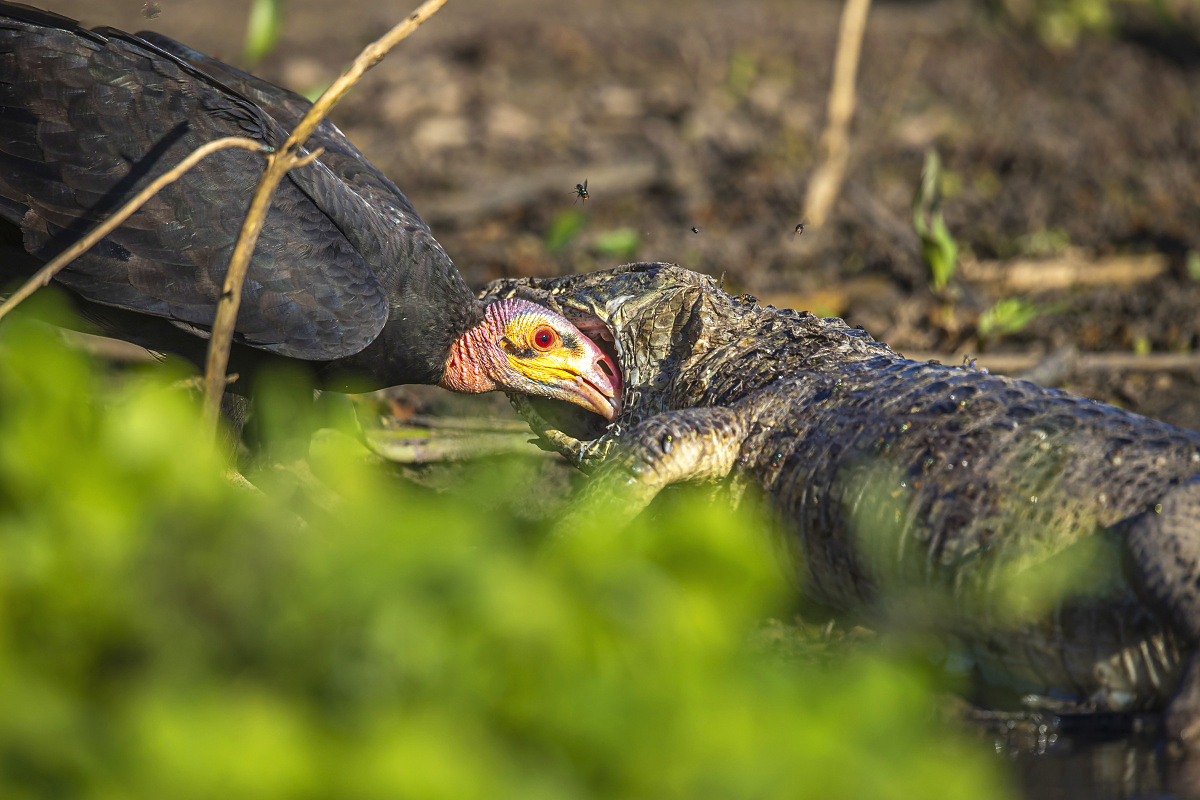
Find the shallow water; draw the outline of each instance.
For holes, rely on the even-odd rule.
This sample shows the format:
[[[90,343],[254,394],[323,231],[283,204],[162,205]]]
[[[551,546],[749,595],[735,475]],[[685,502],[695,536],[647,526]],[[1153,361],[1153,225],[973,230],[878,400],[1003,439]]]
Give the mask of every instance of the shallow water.
[[[1031,800],[1136,799],[1145,800],[1200,800],[1200,757],[1184,757],[1173,752],[1159,735],[1159,718],[1147,715],[1116,715],[1074,716],[1030,715],[977,720],[987,732],[999,758],[1010,760],[1022,796]]]

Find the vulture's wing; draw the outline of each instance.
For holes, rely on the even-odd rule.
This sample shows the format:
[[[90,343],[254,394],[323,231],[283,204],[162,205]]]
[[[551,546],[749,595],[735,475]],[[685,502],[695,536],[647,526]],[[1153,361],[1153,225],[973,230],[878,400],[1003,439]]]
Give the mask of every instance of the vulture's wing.
[[[406,229],[429,230],[416,210],[398,187],[371,163],[362,154],[333,123],[326,119],[321,122],[307,143],[310,149],[322,147],[325,151],[320,160],[338,178],[352,186],[357,193],[387,213],[401,218]],[[305,97],[252,75],[158,33],[142,31],[137,36],[195,67],[250,100],[268,114],[290,133],[313,104]],[[388,227],[376,232],[385,240],[394,226],[388,223]]]
[[[204,142],[230,135],[246,136],[279,147],[288,132],[267,110],[198,67],[146,40],[111,30],[87,31],[71,20],[0,2],[0,216],[21,225],[27,250],[47,261],[152,179]],[[389,316],[387,291],[373,267],[385,247],[375,233],[390,223],[426,236],[428,232],[399,192],[369,165],[355,169],[341,166],[362,158],[331,124],[321,132],[338,170],[319,163],[292,172],[280,186],[252,259],[237,325],[238,341],[286,356],[326,361],[359,352],[377,336]],[[58,279],[89,300],[168,318],[202,332],[210,326],[231,252],[262,167],[261,157],[238,149],[215,153],[146,204],[119,229],[60,274]],[[385,193],[394,199],[380,209],[371,202]],[[274,107],[284,111],[299,100],[292,95]]]

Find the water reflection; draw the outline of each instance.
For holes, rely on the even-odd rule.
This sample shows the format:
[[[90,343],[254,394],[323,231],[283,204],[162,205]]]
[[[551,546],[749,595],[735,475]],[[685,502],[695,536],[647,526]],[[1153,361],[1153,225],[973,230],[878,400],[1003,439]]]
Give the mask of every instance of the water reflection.
[[[1099,715],[993,714],[977,713],[973,720],[982,730],[999,756],[1011,761],[1024,797],[1030,800],[1138,799],[1143,800],[1200,800],[1200,757],[1185,758],[1170,752],[1159,734],[1160,719],[1154,715]]]

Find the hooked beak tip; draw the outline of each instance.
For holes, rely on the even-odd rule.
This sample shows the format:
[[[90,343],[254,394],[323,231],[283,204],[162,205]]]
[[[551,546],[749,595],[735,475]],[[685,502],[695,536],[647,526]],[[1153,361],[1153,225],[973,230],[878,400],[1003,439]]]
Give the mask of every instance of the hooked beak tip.
[[[598,372],[591,376],[578,376],[576,380],[577,394],[582,400],[581,404],[600,415],[610,422],[615,421],[620,409],[619,387],[606,375],[602,372]]]
[[[608,355],[598,353],[587,371],[576,374],[568,391],[579,405],[583,406],[605,418],[609,422],[615,421],[621,407],[621,377]]]

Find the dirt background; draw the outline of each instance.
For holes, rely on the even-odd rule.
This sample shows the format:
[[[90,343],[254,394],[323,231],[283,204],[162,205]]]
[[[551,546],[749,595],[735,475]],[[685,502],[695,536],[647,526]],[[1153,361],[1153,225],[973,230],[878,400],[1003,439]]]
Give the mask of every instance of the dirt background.
[[[588,271],[632,260],[664,260],[727,278],[727,287],[771,303],[842,316],[906,353],[958,361],[967,352],[1012,373],[999,356],[1019,352],[1030,362],[1070,345],[1085,353],[1191,354],[1200,344],[1200,45],[1136,23],[1118,36],[1086,36],[1071,50],[1055,52],[979,2],[877,2],[871,11],[859,74],[859,97],[848,176],[828,223],[795,236],[808,180],[818,159],[841,4],[830,1],[616,0],[453,0],[364,80],[333,116],[351,139],[407,192],[472,285],[500,276]],[[411,5],[362,0],[286,0],[281,42],[254,72],[304,93],[325,87],[361,48],[408,12]],[[248,0],[158,0],[156,17],[142,0],[45,0],[42,5],[94,25],[160,30],[212,55],[239,62],[249,6]],[[1166,368],[1105,367],[1103,359],[1052,371],[1049,382],[1189,427],[1200,428],[1199,362],[1184,359]],[[932,292],[912,224],[912,203],[926,153],[932,147],[943,158],[946,224],[964,252],[963,263],[947,290]],[[975,332],[983,310],[1009,296],[1053,309],[1018,332],[981,341]],[[1055,267],[1070,261],[1076,276],[1055,286]],[[586,179],[591,199],[580,204],[571,188]],[[1025,270],[1023,284],[1004,284],[1014,269]]]

